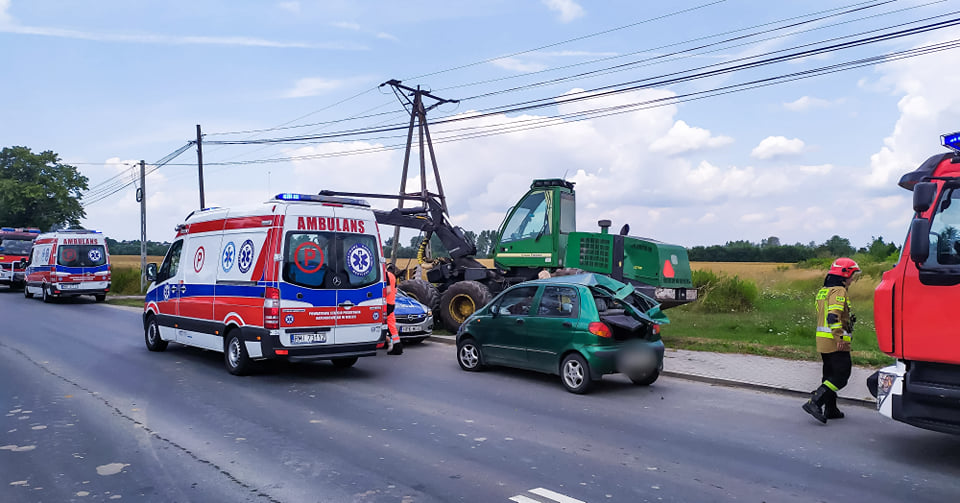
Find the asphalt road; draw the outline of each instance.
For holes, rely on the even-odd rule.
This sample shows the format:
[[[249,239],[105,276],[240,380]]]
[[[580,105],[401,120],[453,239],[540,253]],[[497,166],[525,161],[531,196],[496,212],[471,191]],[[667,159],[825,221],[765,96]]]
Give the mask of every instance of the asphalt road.
[[[165,353],[150,353],[144,346],[139,312],[82,299],[47,305],[0,289],[0,400],[5,406],[0,427],[0,501],[316,502],[619,502],[670,501],[808,502],[812,501],[941,502],[960,501],[960,438],[921,430],[887,420],[866,407],[847,407],[847,418],[822,427],[801,411],[797,398],[668,378],[642,389],[615,375],[588,396],[566,393],[556,377],[505,369],[466,374],[457,367],[453,346],[429,342],[408,347],[404,355],[361,359],[353,369],[338,370],[328,363],[270,364],[254,376],[233,377],[224,370],[221,354],[171,345]]]

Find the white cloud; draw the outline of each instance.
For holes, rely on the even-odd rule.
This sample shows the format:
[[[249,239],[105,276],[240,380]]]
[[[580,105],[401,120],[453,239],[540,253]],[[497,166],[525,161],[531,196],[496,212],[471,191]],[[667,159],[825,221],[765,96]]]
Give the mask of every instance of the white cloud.
[[[10,0],[0,0],[0,27],[14,23],[13,22],[13,18],[7,12],[10,6]]]
[[[299,1],[282,1],[277,5],[282,9],[296,14],[301,12],[301,6]]]
[[[799,166],[798,168],[801,172],[814,175],[825,175],[830,173],[833,169],[833,165],[829,164],[825,164],[823,165],[819,165]]]
[[[360,31],[361,27],[358,23],[352,22],[347,22],[344,21],[340,22],[336,22],[332,23],[333,26],[344,29],[349,30],[356,31]]]
[[[761,141],[758,146],[753,149],[751,153],[752,157],[763,160],[783,156],[796,155],[803,152],[805,145],[803,141],[797,138],[791,139],[781,136],[770,136]]]
[[[944,72],[942,68],[949,68],[960,63],[960,55],[955,51],[943,51],[932,57],[913,58],[878,67],[882,77],[874,83],[865,83],[864,87],[873,88],[882,87],[886,90],[902,96],[898,103],[899,117],[890,133],[876,152],[870,157],[869,170],[863,182],[869,187],[879,189],[896,189],[896,183],[903,174],[914,169],[930,156],[946,152],[940,145],[940,135],[958,130],[957,118],[960,114],[960,96],[955,92],[960,84],[960,74]],[[934,42],[940,42],[960,36],[960,30],[953,29],[938,35]]]
[[[336,80],[317,77],[299,79],[295,83],[294,88],[284,93],[282,97],[289,98],[296,98],[313,96],[317,96],[344,87],[345,81],[341,80]]]
[[[677,120],[666,135],[654,141],[650,146],[650,150],[654,152],[660,152],[670,155],[693,151],[705,148],[715,148],[733,143],[733,138],[725,136],[712,136],[710,131],[702,128],[691,127],[681,120]]]
[[[509,57],[497,59],[491,62],[496,66],[513,71],[526,73],[527,72],[535,72],[544,70],[548,68],[546,65],[539,63],[523,61],[517,58]]]
[[[541,0],[543,4],[551,10],[559,13],[561,21],[565,23],[571,21],[584,15],[584,11],[582,7],[573,0]]]
[[[784,108],[791,111],[804,111],[815,108],[828,108],[843,102],[840,100],[832,101],[814,97],[804,96],[794,101],[783,104]]]
[[[380,32],[376,34],[376,38],[381,39],[394,41],[398,41],[399,39],[395,36],[391,34],[384,32]]]

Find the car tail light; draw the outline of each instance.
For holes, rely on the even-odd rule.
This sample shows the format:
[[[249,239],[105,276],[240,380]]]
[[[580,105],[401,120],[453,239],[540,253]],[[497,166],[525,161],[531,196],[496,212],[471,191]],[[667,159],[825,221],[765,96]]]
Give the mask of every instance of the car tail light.
[[[609,327],[605,323],[599,322],[593,322],[588,325],[588,331],[593,334],[600,337],[607,338],[612,337],[612,333]]]
[[[654,324],[651,330],[652,334],[656,335],[660,334],[660,325],[658,324]]]
[[[266,287],[265,291],[263,309],[263,318],[264,328],[269,329],[279,329],[280,309],[280,294],[277,288]]]

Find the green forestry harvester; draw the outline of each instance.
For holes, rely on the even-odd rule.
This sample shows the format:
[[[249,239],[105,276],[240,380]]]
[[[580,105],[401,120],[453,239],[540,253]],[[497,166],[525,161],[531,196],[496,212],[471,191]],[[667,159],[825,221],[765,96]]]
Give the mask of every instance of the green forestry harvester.
[[[692,284],[690,267],[685,248],[650,239],[628,236],[629,227],[625,225],[618,234],[609,234],[610,220],[600,220],[600,232],[577,232],[576,227],[576,209],[574,183],[560,179],[533,180],[529,190],[507,214],[499,229],[494,252],[495,268],[487,268],[475,258],[476,248],[460,228],[452,225],[447,219],[440,198],[433,194],[423,197],[407,195],[404,199],[418,199],[424,206],[417,208],[399,208],[388,211],[375,211],[378,223],[415,229],[425,232],[422,248],[435,233],[451,256],[435,259],[427,273],[427,280],[414,279],[401,282],[400,288],[438,313],[445,326],[454,330],[472,313],[491,300],[492,296],[513,284],[536,278],[545,270],[553,276],[593,271],[633,285],[636,289],[659,302],[664,309],[696,300],[697,293]],[[399,199],[399,196],[325,191],[320,194],[375,198]]]

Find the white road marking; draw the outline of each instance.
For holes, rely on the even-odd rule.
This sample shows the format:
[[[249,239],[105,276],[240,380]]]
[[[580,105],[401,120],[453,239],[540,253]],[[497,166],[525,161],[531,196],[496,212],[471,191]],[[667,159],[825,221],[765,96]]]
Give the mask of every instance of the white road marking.
[[[528,491],[529,493],[560,503],[587,503],[585,502],[544,488],[536,488]],[[542,503],[541,501],[522,495],[510,497],[509,500],[518,503]]]
[[[513,497],[509,498],[510,501],[513,501],[517,503],[541,503],[540,501],[532,499],[522,495],[518,495]]]
[[[550,499],[559,503],[584,503],[586,502],[543,488],[530,489],[529,492]]]

